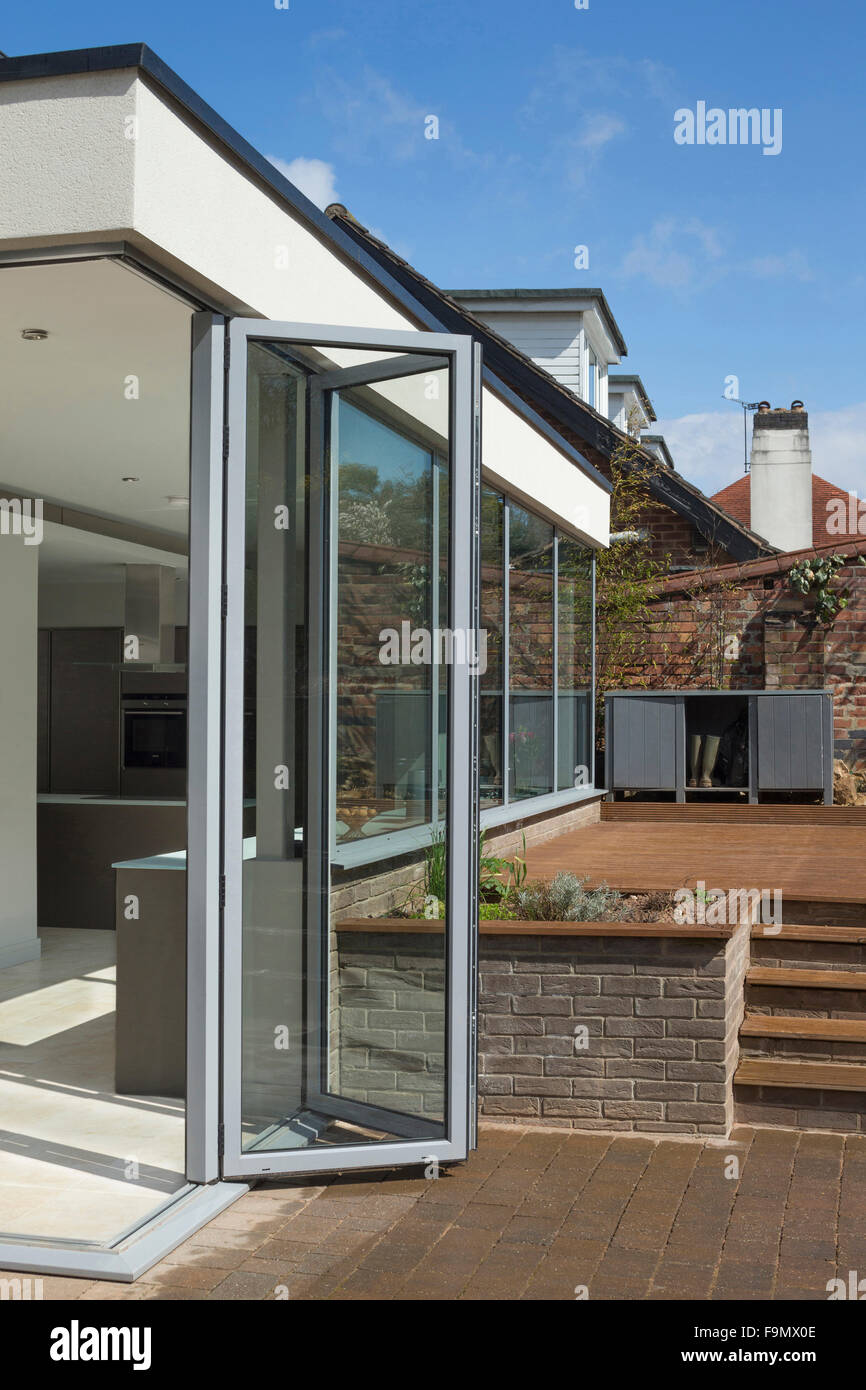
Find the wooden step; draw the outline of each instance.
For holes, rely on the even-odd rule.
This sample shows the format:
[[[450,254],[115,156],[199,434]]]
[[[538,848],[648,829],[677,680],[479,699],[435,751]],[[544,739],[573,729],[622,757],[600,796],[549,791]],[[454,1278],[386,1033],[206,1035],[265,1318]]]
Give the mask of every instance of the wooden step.
[[[747,972],[745,981],[749,984],[776,987],[791,987],[801,989],[834,989],[856,991],[866,991],[866,971],[828,970],[818,970],[806,968],[783,968],[771,966],[751,966]]]
[[[755,923],[752,927],[752,936],[771,941],[776,940],[799,940],[811,942],[858,943],[866,943],[866,923],[862,926],[842,926],[787,924],[782,925],[780,930],[773,929],[766,931],[765,924]]]
[[[687,824],[767,824],[801,826],[810,825],[835,827],[844,826],[866,827],[866,805],[853,807],[836,805],[776,803],[755,804],[653,802],[630,800],[601,803],[601,820],[607,822],[637,821],[680,822]]]
[[[818,1063],[795,1060],[769,1060],[745,1059],[740,1062],[734,1077],[735,1084],[752,1086],[866,1092],[866,1065],[855,1063]]]
[[[744,1018],[740,1031],[741,1036],[839,1042],[866,1042],[866,1019],[839,1019],[805,1018],[775,1015],[765,1015],[749,1012]]]

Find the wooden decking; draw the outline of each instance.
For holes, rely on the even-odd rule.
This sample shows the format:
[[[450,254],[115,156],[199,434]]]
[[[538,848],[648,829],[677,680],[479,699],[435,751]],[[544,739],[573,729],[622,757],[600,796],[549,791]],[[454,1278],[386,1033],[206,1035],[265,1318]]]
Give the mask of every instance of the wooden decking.
[[[785,900],[863,904],[866,923],[866,819],[860,824],[839,823],[839,817],[820,816],[822,811],[836,809],[815,807],[806,823],[745,820],[741,823],[702,823],[688,812],[673,820],[618,819],[574,830],[527,850],[528,876],[548,879],[563,869],[588,878],[592,884],[604,883],[627,892],[695,886],[699,880],[711,889],[752,888],[782,891]]]

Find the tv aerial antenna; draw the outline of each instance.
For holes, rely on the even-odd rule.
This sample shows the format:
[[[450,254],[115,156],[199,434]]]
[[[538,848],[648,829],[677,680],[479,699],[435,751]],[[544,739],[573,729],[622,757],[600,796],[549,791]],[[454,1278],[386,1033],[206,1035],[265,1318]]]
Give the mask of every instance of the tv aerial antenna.
[[[744,437],[744,472],[749,473],[748,442],[748,413],[756,411],[762,402],[747,402],[735,397],[723,396],[723,398],[739,405],[743,411]]]

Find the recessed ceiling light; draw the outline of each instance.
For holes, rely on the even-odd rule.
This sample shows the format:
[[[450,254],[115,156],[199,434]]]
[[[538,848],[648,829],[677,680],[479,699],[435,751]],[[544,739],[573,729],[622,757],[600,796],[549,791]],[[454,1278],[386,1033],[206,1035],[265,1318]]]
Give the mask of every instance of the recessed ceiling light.
[[[40,328],[26,328],[21,330],[21,336],[23,340],[30,341],[44,341],[48,336],[48,331]]]
[[[187,497],[179,496],[169,496],[165,499],[171,506],[179,508],[189,506],[189,500]]]
[[[141,480],[139,477],[131,476],[124,476],[121,480],[125,483],[137,483]]]

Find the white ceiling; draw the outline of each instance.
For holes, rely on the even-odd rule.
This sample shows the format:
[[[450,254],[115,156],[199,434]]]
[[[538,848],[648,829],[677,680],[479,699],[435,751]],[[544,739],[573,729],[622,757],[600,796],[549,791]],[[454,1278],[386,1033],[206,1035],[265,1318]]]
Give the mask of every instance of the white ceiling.
[[[188,511],[169,503],[167,498],[189,496],[190,309],[165,291],[117,262],[97,261],[0,269],[0,488],[19,491],[123,521],[183,536],[188,526]],[[104,538],[91,537],[79,555],[96,564],[96,550],[105,553]],[[44,342],[28,342],[20,337],[23,328],[42,328],[50,334]],[[140,399],[125,399],[125,379],[133,375],[140,381]],[[46,527],[46,546],[60,545],[65,527]],[[70,561],[73,543],[66,538],[57,559]],[[123,483],[124,475],[139,477],[139,483]],[[173,556],[175,566],[184,566],[182,557]],[[43,558],[50,565],[50,549]]]
[[[186,557],[154,548],[131,544],[126,541],[45,521],[43,542],[39,547],[39,579],[54,583],[73,579],[77,582],[121,584],[126,564],[153,564],[174,568],[178,577],[185,577],[187,569]]]

